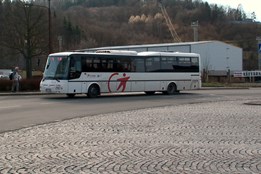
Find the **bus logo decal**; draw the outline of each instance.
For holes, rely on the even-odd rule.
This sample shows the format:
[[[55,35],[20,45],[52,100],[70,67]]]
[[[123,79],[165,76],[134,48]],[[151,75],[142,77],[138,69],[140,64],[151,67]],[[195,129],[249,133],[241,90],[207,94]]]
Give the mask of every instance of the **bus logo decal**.
[[[123,73],[123,77],[119,78],[117,78],[117,81],[120,81],[120,83],[117,88],[117,90],[118,92],[121,88],[121,92],[124,92],[126,88],[127,83],[130,77],[131,76],[126,76],[126,73]],[[111,74],[110,78],[109,76],[108,84],[108,88],[109,92],[112,92],[110,86],[111,79],[115,76],[119,76],[119,73],[116,72],[116,73]]]

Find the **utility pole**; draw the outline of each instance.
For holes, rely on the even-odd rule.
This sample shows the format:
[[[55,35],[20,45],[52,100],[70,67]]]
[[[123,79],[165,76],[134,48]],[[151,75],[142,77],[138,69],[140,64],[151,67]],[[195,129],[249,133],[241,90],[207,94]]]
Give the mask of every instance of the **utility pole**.
[[[51,30],[51,11],[50,4],[50,0],[48,0],[48,23],[49,37],[49,54],[52,53],[52,40],[51,35],[52,37]]]
[[[261,37],[257,37],[256,39],[258,44],[258,69],[261,70]]]
[[[63,51],[62,50],[62,36],[58,36],[59,48],[59,52]]]
[[[194,35],[194,42],[195,42],[199,41],[198,32],[198,28],[199,26],[198,21],[193,22],[191,24],[192,29],[193,27]]]

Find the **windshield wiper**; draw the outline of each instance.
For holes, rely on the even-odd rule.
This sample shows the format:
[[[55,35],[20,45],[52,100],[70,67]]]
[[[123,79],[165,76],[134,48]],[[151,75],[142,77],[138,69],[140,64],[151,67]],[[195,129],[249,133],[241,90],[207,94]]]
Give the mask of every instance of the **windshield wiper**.
[[[58,78],[53,78],[58,82],[60,82]]]
[[[47,77],[43,77],[42,81],[45,81],[47,79],[52,80],[56,80],[57,82],[61,82],[60,81],[58,78],[54,77],[45,76]]]

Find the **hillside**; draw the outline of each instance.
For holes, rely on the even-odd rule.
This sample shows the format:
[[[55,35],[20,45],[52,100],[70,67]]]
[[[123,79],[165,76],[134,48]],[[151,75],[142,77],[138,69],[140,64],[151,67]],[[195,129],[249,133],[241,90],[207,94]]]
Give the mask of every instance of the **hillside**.
[[[173,42],[172,38],[158,4],[157,1],[151,0],[62,0],[52,1],[52,37],[53,51],[56,52],[60,49],[65,50],[69,50],[82,49],[105,46],[127,45],[136,44],[161,43],[168,43]],[[191,26],[192,22],[198,21],[199,25],[199,40],[217,40],[229,43],[243,48],[244,52],[244,69],[257,69],[257,47],[256,36],[261,36],[261,24],[248,19],[242,9],[233,9],[215,5],[211,5],[200,0],[193,1],[191,0],[162,0],[162,3],[166,9],[179,37],[184,42],[193,41],[193,30]],[[45,0],[39,0],[32,3],[40,5],[45,5]],[[58,36],[62,39],[62,45],[59,45]]]
[[[160,17],[161,11],[158,5],[155,1],[106,1],[107,5],[101,0],[92,5],[93,0],[82,3],[68,5],[63,14],[72,20],[74,25],[80,27],[86,41],[85,43],[77,46],[77,48],[86,48],[104,46],[155,43],[164,43],[173,42],[172,38],[165,21],[163,17]],[[229,43],[237,46],[243,48],[244,52],[244,69],[257,69],[257,56],[256,52],[257,48],[256,36],[261,35],[261,25],[246,18],[245,12],[240,9],[227,9],[221,6],[213,5],[199,1],[183,0],[170,0],[162,2],[166,9],[179,36],[183,42],[193,41],[193,30],[190,23],[197,21],[199,22],[199,40],[217,40]]]

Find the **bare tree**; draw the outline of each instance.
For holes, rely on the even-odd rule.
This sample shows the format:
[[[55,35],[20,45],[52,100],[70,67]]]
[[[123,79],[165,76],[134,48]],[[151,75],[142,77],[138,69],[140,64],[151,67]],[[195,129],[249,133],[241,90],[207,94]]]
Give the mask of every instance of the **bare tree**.
[[[17,53],[17,56],[22,55],[26,63],[26,74],[27,78],[32,78],[32,59],[38,56],[48,53],[48,9],[40,6],[36,6],[32,4],[28,4],[23,1],[15,1],[10,4],[10,9],[6,10],[4,16],[5,16],[4,21],[4,30],[2,31],[0,44],[5,47],[9,48],[13,50],[13,52]]]

